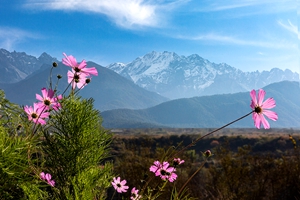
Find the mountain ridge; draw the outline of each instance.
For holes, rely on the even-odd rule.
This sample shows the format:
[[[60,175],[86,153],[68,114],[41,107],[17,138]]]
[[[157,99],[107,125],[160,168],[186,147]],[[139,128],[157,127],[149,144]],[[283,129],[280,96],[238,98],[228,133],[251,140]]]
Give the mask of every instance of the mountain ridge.
[[[133,110],[127,109],[123,109],[106,111],[102,113],[103,121],[103,126],[107,128],[149,128],[158,127],[181,128],[213,128],[220,127],[250,112],[251,112],[250,103],[251,98],[250,97],[249,92],[240,92],[233,94],[220,94],[209,96],[186,98],[171,100],[146,109]],[[275,122],[269,120],[271,127],[284,128],[289,128],[293,127],[300,128],[300,91],[299,82],[282,81],[282,82],[270,84],[264,88],[266,92],[266,98],[273,97],[276,102],[276,106],[273,110],[278,113],[279,119]],[[237,128],[254,128],[252,117],[248,115],[248,117],[230,126]]]
[[[274,68],[269,71],[265,71],[259,72],[258,70],[251,72],[244,72],[225,63],[216,64],[205,59],[196,54],[193,54],[189,56],[180,56],[173,52],[158,52],[152,51],[152,52],[137,58],[131,62],[126,64],[122,63],[113,63],[107,66],[106,67],[116,72],[140,86],[150,91],[153,91],[166,97],[173,99],[188,97],[230,93],[243,92],[250,90],[252,88],[260,88],[272,83],[286,80],[295,81],[299,81],[299,74],[288,69],[284,70]],[[225,85],[231,85],[230,89]]]
[[[0,83],[15,83],[20,81],[24,79],[31,74],[38,70],[44,64],[48,64],[53,62],[57,62],[57,59],[52,57],[48,54],[44,52],[37,58],[33,56],[29,55],[28,55],[24,52],[15,52],[17,51],[10,52],[4,49],[0,49],[0,64],[1,62],[0,69],[1,73],[0,74]]]
[[[146,90],[142,88],[111,70],[92,62],[87,62],[88,66],[96,67],[98,71],[98,76],[92,77],[91,83],[81,90],[80,89],[79,95],[85,98],[92,98],[95,100],[94,104],[95,108],[101,111],[120,108],[131,108],[133,109],[144,108],[152,106],[168,100],[168,99],[157,94]],[[51,66],[50,64],[43,64],[41,68],[17,83],[0,83],[0,89],[4,90],[7,99],[14,103],[21,105],[30,105],[36,101],[35,94],[40,92],[42,87],[48,87],[49,83],[49,78]],[[52,70],[53,84],[56,84],[56,75],[60,74],[62,77],[59,82],[58,92],[63,92],[68,85],[67,80],[67,72],[70,68],[64,65],[60,62],[58,62],[58,66]]]

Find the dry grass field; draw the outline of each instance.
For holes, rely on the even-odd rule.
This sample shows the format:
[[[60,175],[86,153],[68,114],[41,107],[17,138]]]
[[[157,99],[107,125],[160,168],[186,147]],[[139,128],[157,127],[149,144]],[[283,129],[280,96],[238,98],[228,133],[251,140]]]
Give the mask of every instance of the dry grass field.
[[[151,129],[147,128],[145,129],[112,129],[111,132],[114,133],[114,136],[120,138],[127,138],[143,136],[160,137],[165,136],[178,135],[176,136],[185,135],[194,135],[198,136],[206,134],[214,130],[213,128],[204,129],[192,128],[155,128]],[[242,136],[248,138],[255,138],[257,139],[263,137],[272,137],[270,138],[282,137],[285,139],[289,139],[289,135],[296,136],[300,136],[300,129],[257,129],[253,128],[249,129],[241,128],[225,128],[207,137],[211,137],[234,136]]]
[[[228,128],[217,132],[205,138],[200,140],[194,145],[184,151],[180,157],[186,161],[182,166],[175,184],[170,184],[165,188],[166,194],[161,196],[158,200],[170,199],[168,195],[172,190],[174,186],[179,190],[191,174],[195,172],[204,161],[202,153],[209,149],[213,154],[193,179],[188,183],[187,187],[190,195],[196,199],[208,199],[241,200],[246,199],[253,200],[268,199],[299,200],[300,198],[300,130],[288,129],[272,129],[268,130],[260,129],[232,129]],[[141,181],[150,177],[154,180],[153,186],[159,184],[160,180],[153,176],[149,171],[149,166],[156,160],[164,160],[170,156],[170,151],[178,151],[191,143],[201,136],[206,134],[214,129],[179,129],[137,129],[111,130],[114,134],[114,139],[112,145],[112,159],[114,163],[114,171],[127,180],[129,185],[139,188],[142,188]]]

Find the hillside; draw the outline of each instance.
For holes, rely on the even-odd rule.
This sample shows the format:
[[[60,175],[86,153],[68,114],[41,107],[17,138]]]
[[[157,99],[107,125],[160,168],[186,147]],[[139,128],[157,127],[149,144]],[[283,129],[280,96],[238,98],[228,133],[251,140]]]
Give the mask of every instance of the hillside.
[[[121,109],[103,112],[102,115],[104,120],[103,123],[104,127],[109,128],[132,128],[141,127],[145,128],[150,127],[163,127],[198,128],[213,128],[222,126],[250,112],[250,97],[249,92],[245,92],[241,93],[206,96],[200,97],[186,98],[168,101],[153,107],[146,109],[137,110]],[[271,84],[265,87],[266,93],[266,98],[273,97],[276,101],[276,106],[273,110],[278,113],[279,118],[277,122],[270,121],[271,127],[300,127],[300,90],[298,82],[283,81],[283,82]],[[230,126],[231,127],[235,127],[250,128],[254,127],[252,118],[249,116]]]

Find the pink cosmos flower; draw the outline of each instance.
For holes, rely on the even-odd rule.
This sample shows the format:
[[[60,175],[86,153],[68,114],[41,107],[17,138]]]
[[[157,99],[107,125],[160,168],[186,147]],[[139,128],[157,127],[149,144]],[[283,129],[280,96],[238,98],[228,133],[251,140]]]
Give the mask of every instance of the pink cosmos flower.
[[[138,190],[134,187],[133,187],[131,191],[131,195],[130,199],[133,200],[138,200],[142,197],[138,194],[139,190]]]
[[[62,63],[67,66],[71,67],[76,73],[82,73],[86,75],[87,76],[93,75],[97,76],[98,74],[96,67],[86,68],[87,65],[85,60],[81,60],[83,61],[79,64],[77,63],[76,58],[75,59],[72,55],[68,56],[64,53],[62,54],[66,57],[62,59]]]
[[[184,163],[186,161],[179,159],[181,158],[174,158],[173,163],[173,164],[175,167]]]
[[[151,166],[150,169],[151,172],[155,173],[156,176],[159,176],[160,175],[159,170],[162,166],[160,162],[158,161],[154,161],[154,165]]]
[[[258,93],[258,97],[256,97],[256,91],[254,90],[253,89],[250,93],[251,98],[251,102],[250,106],[253,110],[254,111],[252,117],[254,121],[255,127],[259,129],[262,123],[265,129],[269,129],[270,127],[269,122],[265,119],[264,115],[268,117],[270,119],[274,121],[276,121],[278,118],[277,113],[276,113],[273,111],[267,110],[273,108],[276,106],[275,100],[273,98],[269,98],[264,101],[263,102],[265,95],[266,92],[262,89],[260,89]]]
[[[46,110],[50,110],[48,109],[53,108],[54,110],[58,110],[61,106],[59,102],[57,101],[62,99],[62,95],[60,95],[56,97],[54,97],[55,94],[53,90],[49,89],[48,91],[46,88],[42,88],[41,93],[42,91],[42,96],[38,94],[36,94],[36,99],[40,101],[42,101],[37,104],[41,107],[39,108],[44,108]]]
[[[169,163],[168,162],[164,162],[161,169],[158,171],[160,171],[160,175],[161,179],[165,180],[169,180],[169,182],[172,182],[176,180],[177,176],[177,174],[173,173],[177,170],[173,167],[169,167]]]
[[[44,109],[39,107],[38,103],[34,103],[33,107],[31,106],[27,106],[27,104],[24,108],[25,113],[26,112],[28,116],[28,120],[32,121],[37,124],[42,124],[42,125],[46,124],[45,118],[48,118],[50,114],[49,112],[45,112]]]
[[[161,179],[166,180],[170,180],[168,181],[172,182],[177,179],[177,174],[173,173],[177,170],[173,167],[169,167],[169,163],[167,162],[166,161],[161,164],[159,161],[155,161],[153,166],[152,164],[151,168],[150,166],[150,171],[155,173],[156,176],[160,176]]]
[[[67,74],[68,78],[68,83],[72,83],[72,87],[74,90],[76,86],[80,89],[82,89],[86,84],[86,74],[82,73],[76,73],[72,68],[72,72],[70,71],[69,70]]]
[[[52,178],[51,174],[47,173],[46,174],[43,172],[40,173],[40,178],[43,180],[47,181],[48,184],[53,187],[55,186],[55,181],[50,179],[52,179]]]
[[[126,184],[126,180],[121,181],[120,178],[120,177],[115,178],[114,176],[113,181],[114,182],[111,182],[116,191],[119,193],[127,192],[127,190],[129,187],[124,184]]]

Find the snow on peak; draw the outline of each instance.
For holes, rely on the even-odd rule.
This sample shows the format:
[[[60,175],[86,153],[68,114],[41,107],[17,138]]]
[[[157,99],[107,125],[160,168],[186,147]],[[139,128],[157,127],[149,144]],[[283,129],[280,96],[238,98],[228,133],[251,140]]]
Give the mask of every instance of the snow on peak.
[[[108,66],[111,69],[142,87],[148,90],[153,91],[172,99],[176,98],[196,96],[211,94],[238,92],[245,91],[249,91],[254,88],[261,88],[268,84],[284,80],[299,81],[299,74],[288,71],[289,70],[284,71],[275,69],[265,72],[244,72],[225,63],[215,64],[195,54],[186,57],[184,56],[179,56],[173,52],[157,52],[153,51],[145,55],[137,58],[133,61],[127,64],[119,63],[115,63]]]

